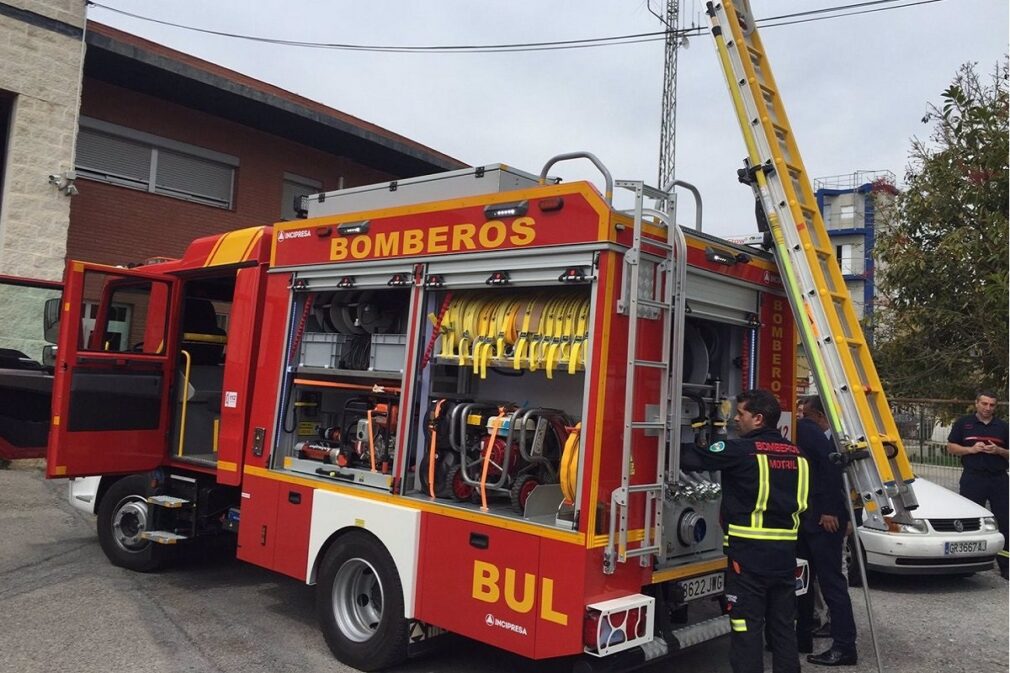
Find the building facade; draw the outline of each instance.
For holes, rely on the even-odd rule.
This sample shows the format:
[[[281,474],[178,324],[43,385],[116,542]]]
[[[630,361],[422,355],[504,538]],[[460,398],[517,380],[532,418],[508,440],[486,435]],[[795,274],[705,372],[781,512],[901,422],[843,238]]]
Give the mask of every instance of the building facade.
[[[866,338],[872,342],[872,318],[876,293],[875,277],[874,243],[878,224],[877,217],[878,198],[892,198],[896,193],[894,173],[888,171],[858,171],[854,173],[815,179],[814,187],[818,205],[828,234],[835,248],[836,256],[856,313],[863,322]]]
[[[0,114],[0,274],[55,280],[62,277],[71,203],[74,151],[79,104],[85,11],[85,0],[37,0],[12,2],[0,1]]]
[[[463,168],[465,164],[403,136],[253,78],[101,24],[86,21],[84,0],[0,0],[0,211],[0,276],[17,277],[17,284],[0,278],[0,348],[16,349],[38,360],[42,349],[42,303],[59,294],[59,288],[27,286],[24,280],[60,281],[68,258],[118,265],[139,263],[152,257],[180,257],[190,241],[200,236],[297,217],[295,201],[300,195]]]

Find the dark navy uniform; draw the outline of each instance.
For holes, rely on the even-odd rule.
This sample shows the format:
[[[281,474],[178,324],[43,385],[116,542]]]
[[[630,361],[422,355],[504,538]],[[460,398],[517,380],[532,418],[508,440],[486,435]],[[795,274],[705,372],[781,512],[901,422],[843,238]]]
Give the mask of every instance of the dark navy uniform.
[[[1006,577],[1008,570],[1008,548],[1010,544],[1008,533],[1008,501],[1010,497],[1008,486],[1008,459],[994,454],[976,453],[961,456],[963,471],[960,481],[960,493],[965,497],[989,509],[993,512],[1005,541],[1004,547],[996,558],[1002,574]],[[1008,448],[1008,425],[1006,421],[994,417],[987,423],[982,422],[975,413],[961,418],[954,423],[947,441],[962,446],[973,446],[976,442],[991,443],[1003,449]]]
[[[806,417],[797,420],[796,443],[809,462],[810,468],[809,508],[801,518],[798,555],[808,560],[811,570],[811,579],[818,582],[830,615],[832,647],[847,653],[856,651],[856,629],[846,579],[842,572],[843,546],[845,542],[846,522],[848,518],[842,468],[830,461],[829,456],[835,450],[832,443],[816,423]],[[797,629],[800,640],[810,643],[813,623],[813,591],[799,599],[799,607]],[[832,533],[820,526],[821,515],[835,516],[839,522],[838,530]]]
[[[800,671],[794,621],[796,612],[795,581],[797,535],[801,513],[807,508],[808,464],[796,446],[785,440],[775,428],[762,428],[739,438],[714,443],[707,447],[691,446],[682,459],[684,470],[721,470],[722,488],[721,519],[728,538],[725,552],[729,560],[726,589],[732,628],[730,660],[734,673],[760,673],[763,669],[763,630],[767,629],[773,653],[773,670],[777,673],[792,673]]]

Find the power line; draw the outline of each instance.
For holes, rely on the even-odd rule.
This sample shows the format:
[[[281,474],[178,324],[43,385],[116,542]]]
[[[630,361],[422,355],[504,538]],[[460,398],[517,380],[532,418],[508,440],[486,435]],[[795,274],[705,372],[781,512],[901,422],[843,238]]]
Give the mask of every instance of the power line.
[[[665,40],[667,31],[648,32],[596,38],[539,42],[476,45],[427,45],[417,46],[395,45],[370,45],[346,43],[325,43],[256,36],[214,30],[167,21],[126,11],[96,2],[88,2],[92,6],[136,19],[165,26],[206,34],[282,46],[381,53],[408,53],[453,54],[529,52],[592,48],[632,44]],[[777,27],[892,10],[940,2],[945,0],[916,0],[902,4],[894,4],[904,0],[870,0],[855,3],[793,13],[759,19],[754,22],[760,27]],[[684,36],[698,36],[707,32],[707,28],[697,27],[679,32]],[[845,12],[851,8],[858,11]]]

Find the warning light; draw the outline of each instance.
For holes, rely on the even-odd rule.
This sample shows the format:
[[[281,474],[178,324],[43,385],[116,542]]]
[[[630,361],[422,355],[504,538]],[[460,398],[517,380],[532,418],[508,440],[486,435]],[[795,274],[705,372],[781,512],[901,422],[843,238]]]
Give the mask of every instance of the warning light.
[[[485,216],[489,219],[497,219],[522,216],[526,214],[528,210],[528,202],[525,200],[522,201],[503,204],[496,204],[485,206],[484,211]]]
[[[496,286],[502,286],[510,284],[510,277],[508,271],[494,271],[485,282],[487,285]]]

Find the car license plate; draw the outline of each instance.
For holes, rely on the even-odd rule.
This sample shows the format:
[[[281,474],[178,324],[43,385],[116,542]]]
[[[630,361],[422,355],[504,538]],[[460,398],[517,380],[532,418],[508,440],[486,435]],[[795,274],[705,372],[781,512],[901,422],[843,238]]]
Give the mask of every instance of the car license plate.
[[[724,586],[725,576],[723,572],[719,572],[677,582],[683,593],[684,600],[688,601],[700,598],[706,596],[720,593],[724,591]]]
[[[977,553],[986,551],[987,542],[983,539],[978,541],[950,542],[944,543],[944,555],[956,555]]]

